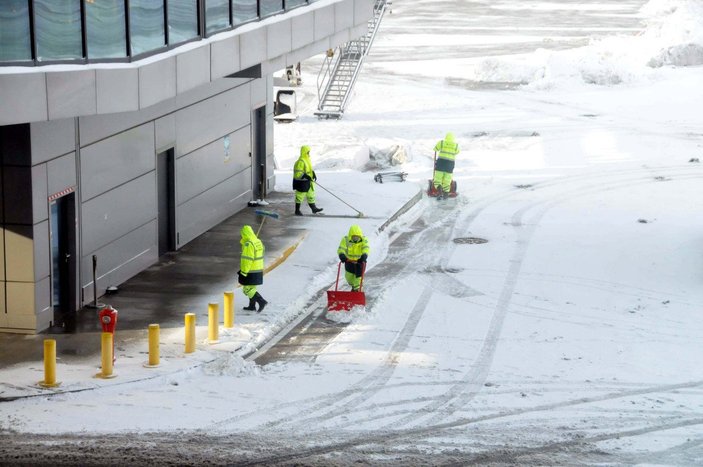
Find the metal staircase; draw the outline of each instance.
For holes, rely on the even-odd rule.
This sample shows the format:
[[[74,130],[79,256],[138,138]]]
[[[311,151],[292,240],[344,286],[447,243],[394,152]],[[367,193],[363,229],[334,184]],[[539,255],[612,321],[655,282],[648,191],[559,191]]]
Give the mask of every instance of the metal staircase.
[[[388,0],[374,0],[374,18],[368,22],[368,30],[366,34],[358,39],[346,43],[338,47],[336,51],[330,49],[327,53],[317,78],[318,96],[319,101],[318,110],[315,114],[320,118],[341,118],[343,114],[355,82],[360,72],[364,59],[368,53],[373,42],[386,9],[392,3]]]

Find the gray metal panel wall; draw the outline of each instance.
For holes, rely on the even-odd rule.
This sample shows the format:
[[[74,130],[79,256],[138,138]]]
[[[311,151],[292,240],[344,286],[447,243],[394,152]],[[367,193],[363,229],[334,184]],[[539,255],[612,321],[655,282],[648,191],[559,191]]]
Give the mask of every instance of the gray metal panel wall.
[[[203,85],[210,83],[210,49],[205,47],[201,47],[181,54],[176,57],[176,81],[177,93],[179,94],[197,87]]]
[[[66,118],[71,118],[77,115],[88,115],[97,113],[97,99],[95,69],[57,72],[46,73],[47,87],[48,117],[52,120]]]
[[[121,237],[105,246],[83,256],[80,265],[81,277],[80,282],[82,291],[83,303],[89,303],[93,298],[92,277],[92,255],[94,254],[98,257],[97,274],[96,272],[98,296],[103,295],[107,287],[111,285],[118,285],[150,266],[158,259],[158,249],[155,242],[156,237],[157,221],[153,220]]]
[[[177,142],[176,156],[179,157],[207,144],[237,129],[250,123],[250,84],[246,84],[220,94],[216,99],[209,99],[192,105],[176,112]]]
[[[0,103],[0,125],[109,113],[145,110],[151,106],[174,97],[185,91],[252,66],[293,53],[304,58],[324,51],[327,47],[315,50],[314,54],[300,55],[299,51],[311,43],[326,40],[329,48],[340,44],[329,38],[345,31],[339,29],[359,24],[372,17],[372,0],[337,0],[326,2],[318,2],[219,34],[217,40],[208,39],[187,44],[169,51],[127,64],[56,65],[37,67],[13,67],[12,73],[0,73]],[[314,17],[313,25],[304,29],[314,31],[312,36],[295,34],[299,17]],[[291,62],[287,56],[284,61]]]
[[[75,150],[75,117],[44,122],[33,123],[30,127],[31,140],[32,164],[35,165],[66,154]]]
[[[83,203],[81,225],[83,243],[82,254],[85,256],[119,238],[137,228],[156,218],[156,191],[155,170]]]
[[[48,186],[47,193],[50,196],[68,188],[75,187],[77,183],[75,151],[52,160],[46,163],[47,169],[47,178]]]
[[[177,177],[176,184],[178,188],[176,203],[179,205],[197,196],[218,184],[251,166],[251,160],[249,156],[250,134],[250,125],[243,128],[229,134],[229,148],[225,150],[224,138],[220,138],[205,146],[180,158],[176,162],[176,169]],[[249,190],[249,185],[244,188]]]
[[[155,146],[154,133],[154,124],[149,122],[81,149],[81,156],[80,161],[81,167],[82,201],[84,202],[111,189],[127,182],[155,169],[154,150]]]
[[[87,146],[91,144],[114,135],[121,132],[153,120],[176,110],[175,103],[172,99],[157,105],[153,106],[143,111],[125,112],[121,113],[83,117],[79,117],[80,137],[80,143],[81,147]]]
[[[179,245],[183,245],[206,231],[211,227],[244,208],[251,198],[251,169],[248,168],[200,195],[177,207],[176,215],[178,224],[177,229],[179,233]],[[243,192],[242,187],[248,187]]]

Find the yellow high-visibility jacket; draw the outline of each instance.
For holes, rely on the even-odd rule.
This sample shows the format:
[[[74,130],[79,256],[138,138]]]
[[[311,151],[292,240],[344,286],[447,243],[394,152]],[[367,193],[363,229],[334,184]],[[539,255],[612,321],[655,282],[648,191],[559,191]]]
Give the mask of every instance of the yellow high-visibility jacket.
[[[242,247],[240,262],[239,283],[243,285],[263,285],[264,257],[265,249],[263,243],[257,237],[253,230],[249,225],[244,225],[240,231],[241,235],[240,243]]]

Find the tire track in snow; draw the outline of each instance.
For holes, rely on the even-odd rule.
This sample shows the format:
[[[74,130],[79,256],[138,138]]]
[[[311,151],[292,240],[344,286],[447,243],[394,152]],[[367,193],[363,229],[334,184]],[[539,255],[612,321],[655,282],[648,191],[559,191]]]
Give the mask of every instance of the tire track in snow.
[[[513,215],[511,224],[517,229],[516,247],[510,261],[510,265],[485,339],[476,362],[462,380],[449,389],[442,397],[417,412],[432,414],[427,423],[437,423],[464,407],[478,394],[485,383],[497,348],[497,344],[520,273],[521,266],[526,254],[532,236],[544,215],[555,206],[578,197],[646,183],[658,183],[650,178],[644,179],[637,177],[633,180],[627,180],[610,184],[597,184],[593,186],[571,190],[561,193],[558,198],[535,202],[520,209]],[[414,413],[394,422],[392,426],[401,426],[421,420]],[[685,175],[675,180],[703,178],[703,174],[691,174],[689,170]],[[536,208],[540,209],[525,226],[523,219],[527,213]]]
[[[386,383],[392,376],[396,366],[398,354],[406,347],[411,336],[401,337],[415,328],[422,314],[418,315],[424,301],[429,300],[424,289],[421,297],[416,302],[411,314],[410,325],[406,324],[390,349],[388,355],[383,364],[372,373],[350,387],[346,390],[295,403],[283,404],[277,407],[284,410],[295,406],[300,407],[298,412],[264,424],[265,429],[293,423],[324,422],[348,414],[366,410],[359,405],[384,389]],[[463,393],[467,383],[467,376],[455,382],[454,387],[438,398],[432,398],[434,407],[448,406],[451,412],[468,403],[475,395],[483,383],[473,385],[474,390],[460,398],[458,403],[451,404]],[[524,193],[522,191],[508,191],[480,200],[460,224],[455,216],[451,230],[465,232],[482,211],[496,203]],[[589,173],[533,184],[532,191],[558,188],[578,182],[602,181],[613,177],[613,173],[604,174]],[[622,182],[628,184],[654,182],[652,170],[646,167],[636,171],[630,169],[618,171],[615,182]],[[483,382],[491,365],[486,365],[486,360],[495,350],[496,342],[485,344],[482,356],[484,363],[473,367],[469,378],[474,380],[482,375]],[[415,235],[408,243],[407,249],[420,242],[425,240],[429,232],[437,235],[437,229],[447,229],[447,218],[451,211],[439,221],[435,220],[419,235]],[[396,280],[386,285],[379,294],[392,287],[400,280],[407,280],[407,274],[419,272],[410,267],[414,262],[410,262],[394,276]],[[551,198],[545,201],[534,202],[518,211],[513,217],[511,224],[518,229],[523,226],[520,216],[530,209],[549,202]],[[606,182],[580,189],[577,194],[581,195],[600,192],[602,188],[614,189],[625,185],[617,187]],[[665,168],[658,168],[656,174],[665,169],[670,170],[665,175],[672,176],[681,172],[690,176],[692,166],[674,166]],[[444,265],[457,246],[447,240],[451,235],[443,240],[448,245],[438,263]],[[503,286],[502,299],[504,308],[508,306],[510,295]],[[494,318],[493,330],[494,334],[500,330],[499,325],[504,317]],[[243,415],[217,423],[218,426],[240,419]],[[413,420],[412,416],[408,416],[406,424]],[[535,224],[527,230],[534,230]],[[412,237],[412,231],[405,233]],[[701,175],[693,175],[697,179]],[[426,414],[428,409],[423,409]]]

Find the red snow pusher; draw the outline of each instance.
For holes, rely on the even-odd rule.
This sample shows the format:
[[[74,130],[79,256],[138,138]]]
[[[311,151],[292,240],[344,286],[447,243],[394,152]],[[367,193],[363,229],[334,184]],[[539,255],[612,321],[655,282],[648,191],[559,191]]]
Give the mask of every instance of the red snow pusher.
[[[427,195],[430,197],[436,197],[439,195],[440,191],[435,187],[433,182],[435,173],[436,155],[436,151],[433,160],[433,175],[432,179],[428,180],[428,184]],[[456,181],[452,180],[450,184],[450,193],[447,195],[452,198],[457,197],[457,192],[456,190],[457,186]]]
[[[428,188],[427,192],[428,196],[433,197],[437,197],[439,194],[439,190],[434,187],[433,179],[429,179]],[[452,180],[450,187],[449,197],[453,198],[459,196],[456,190],[457,184],[456,186],[456,181]]]
[[[365,294],[362,290],[365,270],[365,262],[363,266],[359,291],[343,291],[338,289],[339,278],[343,262],[339,261],[338,267],[337,278],[335,284],[335,290],[327,290],[328,304],[328,311],[349,311],[355,306],[366,306]]]

